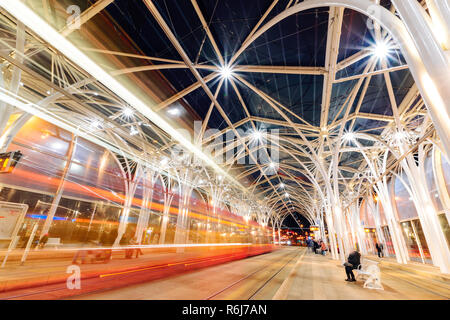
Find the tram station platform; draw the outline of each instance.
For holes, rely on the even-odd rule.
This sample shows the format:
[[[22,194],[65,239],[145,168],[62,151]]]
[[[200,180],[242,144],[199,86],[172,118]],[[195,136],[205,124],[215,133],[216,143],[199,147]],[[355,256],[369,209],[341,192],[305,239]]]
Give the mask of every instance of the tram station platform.
[[[153,299],[198,300],[411,300],[450,299],[450,9],[449,0],[302,0],[195,0],[185,1],[67,0],[38,1],[0,0],[0,299],[44,300],[95,299],[149,300]],[[368,278],[346,279],[344,266],[360,268],[355,272]],[[333,256],[315,254],[301,246],[332,252]],[[371,254],[390,253],[391,257],[379,259]],[[354,250],[370,254],[360,261]]]
[[[308,253],[303,258],[297,270],[295,270],[291,278],[290,289],[286,291],[284,295],[280,295],[279,298],[292,299],[349,300],[381,300],[450,299],[450,279],[436,270],[430,270],[429,266],[420,266],[415,264],[405,265],[398,264],[390,259],[378,259],[372,256],[366,257],[375,260],[382,260],[379,265],[381,270],[381,283],[385,290],[373,290],[363,288],[364,281],[359,280],[354,283],[345,282],[345,272],[340,262],[323,256]]]
[[[362,288],[364,281],[359,281],[352,283],[345,282],[345,271],[338,261],[333,260],[328,256],[317,255],[309,252],[304,248],[292,247],[286,247],[271,253],[231,262],[151,282],[108,291],[74,297],[76,299],[129,299],[133,300],[148,299],[183,299],[187,297],[196,300],[212,299],[229,300],[266,300],[270,299],[291,300],[409,300],[421,299],[446,300],[450,298],[450,283],[449,278],[431,270],[428,266],[410,265],[400,266],[389,259],[381,262],[381,279],[384,290],[374,290]]]
[[[101,300],[119,299],[123,300],[160,299],[184,299],[188,297],[194,300],[261,300],[410,300],[421,299],[445,300],[450,298],[450,277],[441,273],[435,267],[416,263],[400,265],[391,258],[365,257],[380,262],[381,280],[384,290],[374,290],[363,288],[364,281],[359,280],[353,283],[344,282],[345,273],[341,263],[326,256],[312,253],[301,247],[282,247],[272,252],[227,262],[221,261],[217,258],[199,257],[192,251],[181,256],[173,252],[146,254],[138,259],[133,259],[134,268],[129,268],[129,260],[122,258],[119,253],[107,264],[86,264],[81,266],[83,273],[91,275],[81,280],[81,290],[67,290],[65,280],[69,275],[65,272],[69,261],[63,256],[49,260],[39,259],[40,251],[34,252],[34,258],[22,266],[12,262],[0,270],[1,299],[88,299]],[[186,268],[188,259],[200,268]],[[156,266],[160,268],[158,273],[154,268],[148,265]],[[164,265],[163,261],[172,261],[172,263]],[[99,281],[102,277],[110,282]],[[42,283],[31,284],[39,279]]]

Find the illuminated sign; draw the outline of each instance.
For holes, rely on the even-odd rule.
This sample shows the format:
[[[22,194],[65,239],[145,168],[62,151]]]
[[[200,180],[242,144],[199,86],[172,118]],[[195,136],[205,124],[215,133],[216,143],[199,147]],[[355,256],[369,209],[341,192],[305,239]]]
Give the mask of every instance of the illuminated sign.
[[[375,233],[375,228],[364,228],[364,231],[367,233]]]
[[[319,231],[319,227],[317,226],[310,226],[310,230],[311,232],[318,231]]]
[[[19,151],[15,151],[13,152],[1,153],[0,156],[0,173],[8,173],[12,172],[17,164],[20,160],[23,154]]]

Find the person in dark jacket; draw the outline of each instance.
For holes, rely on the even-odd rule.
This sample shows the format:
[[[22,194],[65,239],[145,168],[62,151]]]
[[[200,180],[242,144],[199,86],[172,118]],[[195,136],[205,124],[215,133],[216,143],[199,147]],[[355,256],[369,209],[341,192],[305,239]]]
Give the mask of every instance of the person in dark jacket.
[[[313,242],[314,248],[313,246],[314,250],[314,253],[317,254],[318,254],[318,251],[317,251],[320,247],[320,246],[317,241],[314,240]]]
[[[376,243],[376,248],[378,255],[379,258],[382,258],[383,256],[383,244],[381,243]]]
[[[361,254],[357,251],[353,251],[353,252],[349,254],[348,261],[344,263],[346,275],[347,275],[347,279],[345,281],[355,282],[356,280],[352,270],[358,268],[360,264],[360,260]]]
[[[311,239],[307,239],[307,245],[309,251],[310,249],[312,253],[314,251],[314,247],[313,242]]]
[[[44,249],[44,247],[48,241],[49,236],[47,232],[46,234],[43,235],[40,239],[38,243],[38,247],[42,249],[43,247]]]

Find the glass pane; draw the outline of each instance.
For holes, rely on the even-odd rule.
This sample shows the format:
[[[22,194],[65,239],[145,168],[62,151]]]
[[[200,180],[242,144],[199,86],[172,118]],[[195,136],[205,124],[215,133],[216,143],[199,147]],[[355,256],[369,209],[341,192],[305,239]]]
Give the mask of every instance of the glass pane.
[[[444,172],[444,177],[447,189],[447,191],[450,195],[450,165],[446,158],[447,157],[442,156],[442,153],[441,155],[443,172]]]
[[[437,188],[436,182],[434,178],[432,161],[432,157],[430,156],[425,159],[425,164],[426,178],[428,187],[430,194],[430,196],[438,212],[444,210],[441,202]]]
[[[401,222],[401,227],[404,237],[408,251],[410,259],[413,260],[422,262],[422,261],[419,249],[415,235],[411,225],[411,221],[404,221],[406,222]]]
[[[447,241],[447,245],[450,246],[450,229],[449,225],[448,220],[445,214],[441,214],[437,216],[439,217],[439,219],[442,229]]]
[[[400,179],[396,178],[395,181],[395,201],[397,208],[399,219],[400,220],[415,218],[417,217],[417,212],[414,204],[407,190]],[[405,174],[401,174],[402,178],[408,184],[408,180]]]
[[[383,226],[385,227],[382,227],[386,243],[385,244],[388,254],[395,257],[395,252],[389,230],[388,226]]]
[[[425,259],[426,259],[426,262],[431,263],[431,256],[429,252],[428,246],[426,241],[424,235],[421,225],[420,221],[418,219],[413,221],[415,229],[416,229],[417,235],[420,241]]]

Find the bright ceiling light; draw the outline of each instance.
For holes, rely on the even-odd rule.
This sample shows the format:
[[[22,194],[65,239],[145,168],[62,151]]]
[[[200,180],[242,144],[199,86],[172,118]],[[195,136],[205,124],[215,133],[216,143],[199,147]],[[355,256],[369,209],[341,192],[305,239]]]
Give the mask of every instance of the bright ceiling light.
[[[123,109],[122,112],[126,117],[130,117],[132,116],[134,112],[132,111],[134,110],[128,107],[127,107]]]
[[[165,165],[169,162],[169,159],[167,157],[163,157],[160,161],[160,164],[164,166]]]
[[[372,51],[375,56],[380,59],[384,59],[388,54],[390,50],[389,46],[386,42],[382,41],[381,41],[377,43],[376,43]]]
[[[91,127],[96,128],[100,128],[101,126],[101,122],[99,120],[95,120],[91,123]]]
[[[65,146],[63,144],[58,142],[55,142],[51,144],[52,148],[57,149],[61,149]]]
[[[173,116],[177,116],[180,115],[180,111],[179,108],[171,108],[173,109],[169,109],[168,112],[169,114]]]
[[[87,56],[78,48],[35,13],[26,5],[20,1],[0,0],[0,6],[25,24],[30,29],[64,55],[75,64],[81,66],[91,76],[96,79],[125,101],[137,111],[141,113],[170,135],[174,139],[196,154],[201,159],[219,173],[223,174],[236,185],[243,190],[246,190],[237,180],[232,177],[211,158],[192,143],[189,139],[179,132],[157,113],[149,108],[147,103],[143,101],[126,88],[116,79]]]
[[[261,141],[263,136],[262,132],[258,130],[253,130],[251,134],[251,138],[254,140]]]
[[[404,132],[399,131],[394,134],[394,139],[398,141],[399,141],[403,140],[406,136]]]
[[[290,194],[286,193],[284,194],[287,199],[289,196],[289,195]]]
[[[277,165],[275,164],[277,163],[272,162],[269,164],[270,168],[274,169],[274,167],[275,169]]]
[[[355,134],[352,132],[349,132],[345,133],[343,137],[345,139],[343,140],[350,141],[351,141],[355,139]]]
[[[282,188],[286,187],[285,186],[284,183],[280,183],[279,187]]]
[[[132,127],[130,131],[130,135],[133,135],[131,136],[138,134],[139,133],[137,129],[133,127]]]
[[[232,75],[233,73],[231,67],[227,65],[220,67],[220,73],[222,78],[227,79],[229,79]]]

